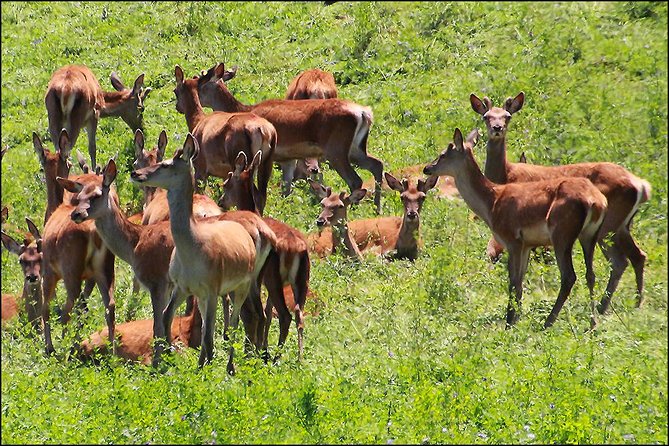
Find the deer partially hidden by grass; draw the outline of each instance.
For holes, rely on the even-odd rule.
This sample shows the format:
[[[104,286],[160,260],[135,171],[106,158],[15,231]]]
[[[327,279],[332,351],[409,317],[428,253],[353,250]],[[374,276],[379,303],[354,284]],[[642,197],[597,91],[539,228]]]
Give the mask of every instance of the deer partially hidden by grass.
[[[311,250],[321,257],[336,251],[336,246],[343,246],[346,254],[357,256],[357,252],[372,252],[378,255],[385,255],[392,259],[403,259],[416,260],[421,243],[419,234],[420,212],[428,191],[434,188],[439,176],[432,176],[425,180],[419,178],[416,184],[406,178],[400,181],[386,171],[385,178],[390,188],[400,193],[404,211],[403,217],[391,216],[349,221],[347,219],[347,207],[354,201],[342,196],[333,194],[318,183],[310,182],[311,186],[322,199],[321,204],[323,211],[316,222],[320,226],[331,226],[316,234],[312,234],[309,239]]]
[[[488,180],[480,170],[473,156],[472,149],[478,139],[478,128],[470,133],[465,142],[460,130],[456,128],[453,140],[434,162],[425,166],[424,173],[428,175],[450,175],[454,177],[459,191],[467,205],[489,226],[497,240],[501,242],[509,252],[508,272],[510,298],[506,318],[507,327],[515,324],[519,317],[523,279],[526,272],[531,248],[538,246],[553,246],[561,277],[561,286],[555,304],[543,327],[549,327],[554,323],[576,280],[572,258],[573,246],[577,239],[582,246],[586,268],[586,280],[592,302],[591,329],[596,325],[593,296],[595,276],[592,265],[595,245],[606,214],[607,199],[587,178],[570,178],[566,177],[528,183],[499,185]]]

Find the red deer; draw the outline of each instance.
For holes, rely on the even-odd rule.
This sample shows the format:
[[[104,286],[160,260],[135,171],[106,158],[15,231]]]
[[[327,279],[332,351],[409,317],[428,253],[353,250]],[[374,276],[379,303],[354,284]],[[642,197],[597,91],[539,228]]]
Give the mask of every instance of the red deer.
[[[629,260],[635,271],[637,290],[637,307],[641,306],[643,299],[643,274],[646,255],[638,246],[630,233],[630,225],[639,205],[649,200],[651,193],[651,185],[645,180],[639,178],[622,167],[611,162],[592,162],[555,166],[544,166],[521,163],[512,163],[507,161],[506,133],[511,116],[522,108],[525,96],[522,91],[514,98],[508,98],[502,108],[493,106],[489,98],[485,97],[481,100],[473,94],[469,95],[472,109],[483,116],[488,132],[487,155],[484,171],[487,178],[499,184],[535,181],[567,176],[588,178],[608,199],[608,209],[598,239],[599,245],[612,267],[605,294],[597,308],[600,313],[605,313]],[[492,239],[488,251],[490,255],[497,255],[501,250]]]
[[[212,361],[214,326],[218,295],[225,299],[227,293],[234,292],[232,314],[229,320],[233,330],[237,329],[241,308],[255,279],[256,245],[246,229],[239,223],[232,221],[218,221],[213,217],[199,222],[192,215],[194,184],[192,160],[198,156],[199,148],[196,139],[189,133],[182,149],[178,150],[173,158],[152,166],[133,171],[131,177],[136,183],[165,188],[167,192],[170,214],[170,225],[175,245],[168,272],[176,287],[164,312],[163,327],[170,327],[177,307],[190,295],[196,295],[203,320],[201,348],[199,362],[200,367]],[[229,348],[228,373],[234,373],[234,345]],[[172,342],[167,332],[167,343]]]
[[[491,229],[496,239],[500,241],[509,252],[509,302],[506,318],[507,327],[516,323],[520,312],[523,279],[526,272],[531,248],[539,246],[553,246],[561,276],[561,284],[558,297],[543,327],[549,327],[554,323],[576,280],[572,258],[574,242],[578,239],[583,249],[586,271],[586,280],[592,304],[595,280],[592,264],[597,237],[606,213],[607,205],[606,197],[586,178],[559,178],[523,184],[513,183],[502,185],[496,184],[486,178],[480,170],[471,150],[478,140],[478,129],[471,132],[464,142],[460,129],[455,129],[453,140],[434,162],[425,166],[424,173],[428,175],[452,175],[462,197],[467,204]],[[592,307],[591,330],[596,326],[595,311]]]
[[[146,365],[153,364],[153,354],[152,345],[153,335],[153,320],[135,320],[116,325],[116,331],[119,344],[117,351],[119,357]],[[201,316],[198,309],[196,299],[188,315],[174,318],[171,328],[171,337],[173,345],[177,347],[183,346],[193,348],[199,347],[201,332]],[[109,340],[105,329],[93,333],[80,344],[80,354],[82,358],[94,358],[98,354],[104,354],[108,352],[107,347]]]
[[[198,79],[197,83],[202,105],[226,112],[252,112],[266,119],[276,127],[278,138],[272,161],[279,162],[308,158],[325,158],[344,180],[352,192],[362,187],[362,180],[350,164],[353,163],[373,174],[377,185],[374,200],[377,214],[380,213],[380,205],[383,162],[367,154],[367,141],[373,118],[372,108],[336,98],[328,99],[293,100],[277,99],[264,101],[251,106],[243,104],[235,99],[224,83],[235,75],[225,69],[223,63],[219,63]]]
[[[268,291],[268,298],[265,308],[265,325],[263,350],[267,351],[268,335],[274,308],[278,314],[280,329],[278,346],[282,347],[287,336],[292,318],[290,312],[294,312],[298,336],[298,359],[303,355],[304,308],[307,295],[310,270],[310,260],[305,237],[300,231],[282,222],[270,217],[262,217],[275,233],[277,241],[274,251],[270,256],[264,274],[264,283]],[[224,193],[219,203],[225,210],[235,206],[240,209],[259,213],[256,200],[258,192],[254,182],[255,171],[260,164],[260,154],[256,154],[249,166],[243,152],[238,155],[235,170],[229,174],[224,184]],[[290,287],[290,300],[285,292]]]
[[[258,151],[262,152],[264,161],[259,171],[259,187],[261,194],[260,211],[263,212],[267,196],[267,190],[272,171],[272,156],[277,143],[277,133],[273,125],[267,120],[253,113],[237,113],[215,112],[205,115],[201,105],[198,90],[198,78],[184,79],[183,70],[177,64],[175,68],[176,86],[174,91],[177,100],[176,107],[177,111],[185,115],[189,130],[198,142],[201,152],[199,157],[194,160],[195,182],[204,181],[210,174],[224,179],[232,169],[237,155],[241,150],[250,158]]]
[[[439,176],[435,188],[435,196],[439,198],[446,198],[450,199],[456,197],[460,197],[452,177],[445,175],[443,176]],[[420,177],[422,179],[424,164],[413,165],[402,168],[391,174],[397,178],[405,178],[417,182]],[[363,187],[369,191],[373,185],[373,180],[369,180],[363,182]],[[382,189],[389,191],[393,189],[385,181],[382,185]]]
[[[46,223],[51,215],[59,205],[63,203],[64,197],[64,189],[56,182],[56,177],[68,178],[71,167],[69,157],[72,146],[72,144],[67,132],[63,129],[59,135],[56,152],[52,153],[44,147],[37,133],[33,132],[33,145],[43,171],[45,179],[47,192],[47,203],[45,212],[44,223]]]
[[[42,262],[43,258],[42,249],[42,238],[35,224],[28,218],[26,218],[28,228],[34,239],[31,243],[27,238],[20,244],[4,232],[1,233],[2,243],[8,251],[18,256],[19,260],[24,276],[24,283],[21,300],[25,306],[25,310],[29,321],[37,330],[39,327],[39,314],[37,309],[40,304],[42,299],[41,278]],[[15,300],[8,298],[6,302],[3,294],[2,315],[3,320],[14,317],[18,312],[18,306]]]

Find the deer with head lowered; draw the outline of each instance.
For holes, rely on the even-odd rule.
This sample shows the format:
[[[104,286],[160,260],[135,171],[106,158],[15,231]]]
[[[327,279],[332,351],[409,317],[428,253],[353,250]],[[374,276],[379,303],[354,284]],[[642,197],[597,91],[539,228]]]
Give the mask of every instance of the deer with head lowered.
[[[470,94],[470,102],[474,111],[483,116],[488,131],[487,155],[484,172],[487,178],[499,184],[527,182],[562,177],[579,177],[588,178],[607,198],[608,208],[598,239],[599,245],[612,267],[605,293],[597,308],[602,315],[607,309],[629,260],[635,272],[637,289],[637,307],[641,306],[643,299],[643,274],[646,256],[636,243],[630,233],[630,224],[640,205],[650,199],[651,187],[647,181],[637,177],[621,166],[608,162],[590,162],[556,166],[544,166],[522,163],[512,163],[507,161],[506,134],[511,117],[523,107],[525,96],[521,91],[516,97],[507,99],[502,107],[493,107],[491,100],[485,96],[482,101],[475,94]],[[491,238],[488,249],[489,255],[498,255],[503,249]],[[611,236],[611,244],[607,241]]]
[[[378,255],[387,256],[391,259],[406,259],[414,261],[417,257],[420,243],[419,232],[420,219],[419,214],[428,191],[434,187],[439,177],[435,176],[430,177],[426,180],[418,179],[417,184],[406,178],[400,181],[386,171],[385,178],[390,188],[400,193],[404,211],[403,217],[390,216],[358,220],[346,221],[343,227],[334,231],[329,228],[325,229],[318,234],[312,234],[309,238],[311,249],[320,256],[324,256],[333,251],[335,240],[350,238],[361,253],[368,252],[373,252]],[[346,217],[339,217],[335,215],[346,210],[347,203],[339,197],[328,195],[326,187],[311,181],[311,187],[322,199],[323,212],[317,221],[320,226],[332,224],[334,228],[342,222]],[[339,237],[334,237],[337,231],[345,231],[349,233]],[[342,203],[346,206],[340,209]]]
[[[1,236],[3,245],[9,251],[18,256],[19,262],[23,271],[24,277],[24,284],[21,299],[25,306],[25,310],[29,321],[33,325],[35,329],[39,329],[39,317],[38,308],[42,299],[42,292],[41,285],[42,279],[41,274],[43,257],[42,248],[42,238],[35,224],[28,218],[25,219],[30,233],[34,239],[33,243],[26,239],[20,244],[2,230]],[[10,312],[5,310],[5,299],[3,294],[3,312],[2,317],[3,321],[11,316]]]
[[[554,323],[576,280],[572,257],[574,243],[578,239],[583,249],[586,271],[586,280],[592,304],[595,280],[592,264],[595,245],[607,208],[607,199],[588,179],[566,177],[521,184],[514,183],[499,185],[487,179],[480,170],[473,156],[472,149],[478,139],[478,129],[471,132],[465,142],[460,130],[456,128],[453,140],[434,162],[425,166],[424,173],[428,175],[440,175],[445,174],[453,176],[462,197],[467,204],[491,229],[496,239],[502,243],[509,252],[508,268],[510,297],[506,318],[507,327],[515,324],[519,316],[522,293],[522,284],[527,268],[531,248],[538,246],[553,246],[561,278],[559,294],[552,310],[545,322],[544,327],[549,327]],[[591,330],[597,325],[593,306],[591,318]]]
[[[181,68],[178,64],[175,68],[176,86],[174,92],[177,100],[176,107],[178,112],[184,114],[190,132],[197,139],[201,154],[194,160],[195,178],[196,183],[203,181],[210,175],[225,178],[233,168],[236,155],[242,150],[250,159],[260,150],[263,154],[263,163],[259,170],[259,187],[261,194],[259,205],[260,212],[263,212],[267,196],[267,190],[272,172],[272,156],[277,143],[277,133],[273,125],[267,120],[253,113],[245,112],[236,113],[214,112],[206,116],[201,105],[198,90],[198,78],[186,79]]]
[[[304,310],[307,293],[310,270],[310,260],[305,237],[300,231],[282,222],[270,217],[263,217],[263,219],[275,233],[277,241],[274,249],[268,258],[264,271],[263,280],[268,292],[268,298],[265,308],[265,328],[263,336],[263,352],[268,350],[268,334],[272,317],[272,306],[278,312],[280,331],[278,345],[282,347],[288,334],[292,317],[290,312],[294,312],[298,336],[298,359],[303,355]],[[240,151],[235,164],[235,170],[229,174],[224,184],[224,193],[219,202],[220,206],[225,209],[235,206],[239,209],[258,213],[257,202],[258,191],[254,183],[255,172],[260,164],[261,153],[257,153],[249,165],[244,153]],[[284,291],[287,286],[292,290],[293,304],[289,306]]]
[[[133,131],[143,126],[144,101],[151,89],[143,88],[144,73],[136,79],[132,89],[126,88],[116,73],[111,74],[111,82],[116,91],[103,91],[96,77],[88,67],[81,65],[67,65],[56,70],[50,78],[45,97],[45,103],[48,115],[49,131],[54,146],[58,149],[58,139],[61,129],[66,128],[74,147],[81,129],[85,126],[88,134],[88,148],[92,166],[96,166],[96,135],[99,118],[118,116],[122,118]]]
[[[170,328],[176,308],[190,295],[195,295],[203,318],[201,350],[199,360],[200,367],[213,359],[213,335],[218,296],[225,298],[228,293],[233,292],[233,311],[229,321],[234,331],[237,327],[241,308],[256,278],[256,244],[243,225],[234,221],[221,221],[214,217],[197,221],[192,214],[194,184],[192,160],[197,157],[199,149],[196,139],[189,132],[183,147],[170,159],[149,167],[133,171],[131,177],[136,183],[159,187],[166,189],[169,206],[171,231],[175,245],[169,265],[169,274],[175,286],[163,316],[163,327]],[[228,373],[234,373],[233,355],[235,347],[229,346]],[[167,342],[172,341],[166,328]]]
[[[278,138],[272,161],[280,162],[308,158],[325,158],[344,180],[352,192],[362,187],[362,180],[350,163],[354,163],[373,174],[376,184],[374,200],[377,213],[380,213],[380,206],[383,163],[367,153],[367,141],[373,118],[373,114],[371,108],[338,98],[299,100],[271,99],[252,105],[245,105],[238,101],[226,87],[225,82],[234,76],[234,72],[226,71],[223,63],[219,63],[198,79],[197,86],[202,105],[227,112],[252,112],[266,119],[275,126]]]

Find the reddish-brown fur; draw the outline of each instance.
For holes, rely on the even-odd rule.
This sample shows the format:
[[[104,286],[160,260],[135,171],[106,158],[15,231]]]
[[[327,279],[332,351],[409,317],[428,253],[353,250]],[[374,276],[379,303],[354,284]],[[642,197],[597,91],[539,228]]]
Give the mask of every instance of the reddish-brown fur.
[[[220,62],[197,80],[201,103],[205,106],[218,110],[229,112],[252,112],[270,121],[276,129],[278,138],[273,160],[279,162],[307,158],[325,158],[344,180],[352,191],[362,187],[362,180],[352,166],[351,162],[372,173],[378,186],[375,192],[376,212],[380,213],[380,183],[382,182],[383,162],[367,154],[367,138],[374,118],[371,108],[336,98],[326,99],[293,100],[277,99],[267,100],[251,106],[243,104],[233,97],[223,81],[231,79],[234,74],[225,70],[224,65]]]
[[[17,301],[19,298],[18,296],[2,293],[1,316],[3,326],[7,321],[8,321],[14,318],[18,315],[19,311],[19,305]]]

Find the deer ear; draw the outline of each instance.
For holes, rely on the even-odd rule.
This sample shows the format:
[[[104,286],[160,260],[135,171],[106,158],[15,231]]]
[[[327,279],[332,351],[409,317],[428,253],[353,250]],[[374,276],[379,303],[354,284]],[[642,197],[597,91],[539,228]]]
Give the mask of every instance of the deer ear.
[[[184,73],[182,69],[179,65],[176,65],[175,68],[175,74],[176,82],[177,86],[178,86],[183,83],[184,79]]]
[[[464,148],[463,137],[460,129],[456,128],[454,132],[453,141],[455,148],[460,151],[464,150]]]
[[[223,186],[225,187],[232,178],[233,176],[233,172],[231,171],[232,172],[228,172],[227,176],[223,182]],[[221,199],[223,198],[222,196]]]
[[[33,131],[33,141],[34,149],[38,157],[40,164],[44,168],[46,164],[46,158],[45,151],[48,151],[44,147],[37,133]]]
[[[83,184],[64,178],[57,176],[56,181],[65,189],[75,194],[79,193],[83,188]]]
[[[17,255],[21,255],[21,245],[17,242],[10,236],[3,231],[1,233],[2,243],[7,250]]]
[[[435,187],[439,179],[439,175],[432,175],[427,178],[427,179],[423,181],[424,180],[419,179],[417,189],[422,192],[426,193],[430,190]]]
[[[86,160],[82,153],[77,149],[76,154],[78,163],[83,173],[89,173],[90,169],[86,162]]]
[[[143,133],[141,129],[137,129],[135,132],[134,140],[135,150],[135,158],[139,158],[142,153],[144,149],[145,143],[145,141]]]
[[[473,110],[477,113],[481,115],[484,115],[488,110],[488,108],[474,93],[470,94],[470,103]]]
[[[134,84],[132,92],[132,95],[137,95],[139,94],[144,83],[144,73],[143,73],[139,75]]]
[[[242,151],[240,151],[235,160],[235,166],[234,173],[237,175],[241,174],[242,171],[246,168],[247,164],[247,158],[246,154]]]
[[[199,152],[199,146],[196,139],[189,132],[184,143],[183,150],[183,154],[186,160],[192,160],[198,156]]]
[[[325,198],[330,195],[331,191],[330,188],[326,188],[321,184],[313,180],[309,179],[308,180],[310,186],[317,196],[322,199]]]
[[[159,136],[157,152],[157,161],[161,161],[164,157],[166,146],[168,141],[167,139],[167,135],[165,130],[162,130]]]
[[[469,133],[466,139],[466,143],[470,145],[472,148],[475,147],[478,141],[480,134],[480,132],[478,128],[476,128]]]
[[[385,172],[384,175],[387,183],[390,188],[401,193],[401,192],[405,191],[402,185],[394,176],[387,172]]]
[[[253,158],[249,167],[249,169],[253,169],[253,170],[257,169],[260,165],[262,160],[262,151],[258,150],[255,154]]]
[[[359,189],[357,189],[350,194],[347,198],[350,204],[355,204],[357,203],[365,197],[367,193],[367,190],[363,188]]]
[[[122,91],[126,90],[126,88],[118,76],[116,72],[112,72],[110,78],[111,83],[114,88],[118,91]]]
[[[64,127],[61,131],[59,136],[58,147],[62,157],[67,158],[69,157],[70,152],[72,148],[70,138],[66,129]]]
[[[223,75],[222,78],[224,82],[226,82],[235,77],[236,73],[238,69],[238,66],[234,65],[230,70],[225,70]]]
[[[521,91],[515,98],[508,97],[503,108],[511,114],[514,114],[522,108],[524,104],[524,92]]]
[[[110,159],[107,165],[104,169],[103,174],[103,187],[109,188],[115,179],[117,175],[117,167],[114,159]]]
[[[34,223],[30,218],[26,217],[26,221],[29,231],[32,235],[36,241],[40,241],[42,237],[41,236],[39,231],[37,227]]]
[[[519,163],[527,163],[527,159],[524,151],[520,154]]]
[[[3,224],[8,218],[8,210],[7,206],[3,206],[2,208],[1,215]]]

